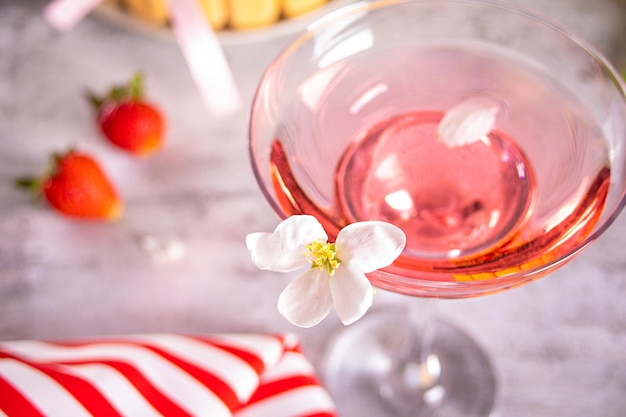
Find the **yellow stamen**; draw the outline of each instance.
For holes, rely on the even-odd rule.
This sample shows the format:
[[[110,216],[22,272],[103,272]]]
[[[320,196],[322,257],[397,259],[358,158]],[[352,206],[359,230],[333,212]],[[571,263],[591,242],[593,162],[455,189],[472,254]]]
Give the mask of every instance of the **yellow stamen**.
[[[325,270],[331,278],[341,263],[340,259],[336,257],[335,244],[333,243],[325,243],[319,240],[317,240],[305,246],[308,251],[306,256],[308,261],[311,262],[311,268],[316,268],[320,270]]]

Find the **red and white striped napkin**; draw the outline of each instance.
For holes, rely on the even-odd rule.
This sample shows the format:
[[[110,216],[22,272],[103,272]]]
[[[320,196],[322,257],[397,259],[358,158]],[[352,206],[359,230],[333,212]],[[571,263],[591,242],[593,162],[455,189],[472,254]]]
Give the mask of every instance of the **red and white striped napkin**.
[[[290,335],[246,334],[223,334],[199,337],[167,333],[104,338],[67,342],[48,342],[29,340],[0,342],[0,416],[41,416],[51,417],[112,416],[149,417],[156,416],[259,417],[336,417],[335,407],[328,393],[319,383],[313,367],[300,349],[297,339]]]

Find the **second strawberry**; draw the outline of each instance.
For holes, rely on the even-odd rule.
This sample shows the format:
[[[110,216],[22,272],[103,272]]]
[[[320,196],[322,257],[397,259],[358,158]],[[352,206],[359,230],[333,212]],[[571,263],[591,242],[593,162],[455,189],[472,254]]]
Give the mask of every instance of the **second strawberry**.
[[[144,156],[152,153],[159,149],[163,144],[166,125],[164,116],[158,107],[144,100],[143,93],[142,79],[140,75],[136,75],[127,85],[115,87],[106,96],[101,98],[90,94],[89,98],[97,111],[97,122],[104,136],[113,144],[120,148],[137,156]]]

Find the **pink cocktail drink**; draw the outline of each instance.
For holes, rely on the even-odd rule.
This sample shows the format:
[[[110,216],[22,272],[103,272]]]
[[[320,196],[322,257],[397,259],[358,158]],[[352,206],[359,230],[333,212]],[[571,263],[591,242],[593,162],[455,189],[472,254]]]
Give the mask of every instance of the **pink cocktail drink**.
[[[299,100],[292,102],[293,117],[308,121],[304,130],[279,130],[271,157],[272,176],[281,209],[290,214],[314,212],[332,233],[347,223],[371,219],[387,221],[400,226],[408,236],[404,254],[387,270],[411,278],[451,281],[483,280],[507,275],[562,256],[586,238],[601,215],[610,180],[608,148],[600,127],[583,104],[576,100],[559,81],[530,62],[504,50],[475,43],[428,46],[400,46],[359,56],[348,63],[341,61],[311,75],[297,87]],[[451,147],[442,142],[436,131],[446,109],[469,98],[499,107],[495,129],[484,139],[468,145]],[[304,140],[317,144],[315,148],[292,151],[293,144]]]

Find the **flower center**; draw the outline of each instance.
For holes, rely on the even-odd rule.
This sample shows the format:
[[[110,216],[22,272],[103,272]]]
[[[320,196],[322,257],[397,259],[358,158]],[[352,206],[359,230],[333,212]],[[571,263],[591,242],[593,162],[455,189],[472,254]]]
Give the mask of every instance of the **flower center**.
[[[305,246],[308,251],[306,256],[308,261],[311,262],[311,268],[316,268],[320,270],[325,270],[331,278],[341,263],[340,259],[336,257],[335,244],[333,243],[325,243],[319,240],[317,240]]]

